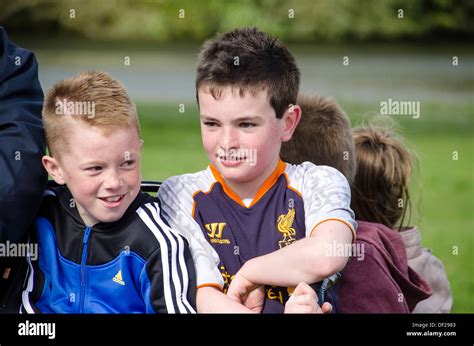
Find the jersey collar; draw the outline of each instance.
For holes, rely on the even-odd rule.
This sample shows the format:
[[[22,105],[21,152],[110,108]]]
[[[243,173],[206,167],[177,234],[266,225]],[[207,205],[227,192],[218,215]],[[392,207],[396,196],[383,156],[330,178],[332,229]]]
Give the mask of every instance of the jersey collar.
[[[285,172],[286,168],[286,163],[285,163],[279,159],[277,166],[270,176],[268,177],[260,187],[254,197],[251,204],[247,207],[243,202],[241,198],[237,195],[225,181],[217,169],[212,164],[208,165],[214,177],[221,185],[226,195],[240,205],[245,208],[250,208],[256,204],[271,188],[277,181],[280,176]]]

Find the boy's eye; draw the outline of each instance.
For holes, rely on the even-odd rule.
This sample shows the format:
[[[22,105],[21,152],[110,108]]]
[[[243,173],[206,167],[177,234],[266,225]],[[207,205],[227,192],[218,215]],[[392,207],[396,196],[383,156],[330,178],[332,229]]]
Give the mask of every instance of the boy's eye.
[[[240,123],[239,126],[242,128],[251,128],[256,126],[256,125],[252,123],[242,122],[244,123]]]
[[[123,161],[122,166],[126,166],[125,167],[133,165],[135,162],[134,160],[128,160],[124,162]]]
[[[204,125],[208,127],[216,127],[219,125],[215,122],[207,121],[208,122],[204,122]]]
[[[93,166],[85,169],[88,171],[95,172],[101,171],[99,170],[102,170],[102,167],[100,166]]]

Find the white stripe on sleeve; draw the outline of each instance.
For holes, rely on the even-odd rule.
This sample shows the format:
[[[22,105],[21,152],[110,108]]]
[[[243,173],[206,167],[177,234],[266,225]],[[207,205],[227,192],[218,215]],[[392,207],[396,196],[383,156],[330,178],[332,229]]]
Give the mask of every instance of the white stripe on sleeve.
[[[173,234],[176,238],[178,243],[178,258],[179,264],[183,278],[183,285],[181,285],[177,271],[177,266],[175,262],[175,257],[173,257],[173,280],[174,280],[178,304],[182,305],[183,302],[189,310],[184,309],[184,312],[195,312],[194,308],[192,307],[187,298],[187,296],[189,285],[189,277],[185,259],[184,256],[184,251],[185,245],[182,236],[177,232],[165,224],[161,218],[159,211],[160,209],[159,205],[155,202],[152,206],[148,207],[152,213],[155,219],[170,240],[173,245],[174,243],[174,239]],[[174,275],[174,274],[176,274],[176,279]]]
[[[34,309],[33,309],[29,300],[29,293],[32,292],[33,288],[34,270],[32,265],[30,256],[26,257],[29,267],[29,271],[27,288],[22,292],[22,304],[24,308],[27,313],[35,313]]]

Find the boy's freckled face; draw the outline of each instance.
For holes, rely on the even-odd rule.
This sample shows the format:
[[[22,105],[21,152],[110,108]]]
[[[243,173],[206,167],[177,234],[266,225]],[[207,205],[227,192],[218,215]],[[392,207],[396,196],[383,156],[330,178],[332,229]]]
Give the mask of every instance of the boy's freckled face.
[[[79,212],[83,220],[88,226],[101,222],[114,222],[121,218],[139,192],[141,179],[140,175],[141,141],[135,128],[121,129],[113,129],[109,135],[105,136],[101,130],[84,124],[76,124],[71,130],[71,134],[68,139],[69,146],[68,151],[63,153],[59,164],[67,185],[74,197]]]
[[[255,94],[248,92],[241,97],[238,90],[227,87],[222,90],[219,100],[215,99],[211,94],[200,89],[198,93],[201,118],[201,128],[203,145],[210,162],[215,166],[225,180],[235,191],[239,186],[246,185],[248,190],[249,185],[253,186],[254,190],[259,188],[276,167],[278,161],[281,144],[281,136],[284,129],[284,125],[281,120],[276,118],[275,112],[269,102],[266,90],[262,90]]]

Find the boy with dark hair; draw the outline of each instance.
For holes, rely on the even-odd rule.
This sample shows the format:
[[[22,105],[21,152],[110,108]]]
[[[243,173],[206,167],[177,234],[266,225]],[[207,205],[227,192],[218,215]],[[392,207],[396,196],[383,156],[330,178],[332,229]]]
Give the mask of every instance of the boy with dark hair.
[[[398,233],[382,224],[357,220],[358,226],[356,243],[352,250],[356,250],[342,272],[339,295],[341,312],[346,313],[409,313],[417,303],[430,295],[430,288],[407,264],[404,242]],[[281,155],[290,162],[310,161],[316,164],[325,164],[339,169],[355,187],[360,185],[359,180],[364,179],[377,187],[370,192],[369,199],[375,201],[374,196],[380,195],[384,205],[389,202],[384,192],[383,184],[378,184],[376,180],[383,177],[370,176],[370,172],[374,173],[374,162],[382,163],[385,158],[372,156],[365,161],[367,167],[362,173],[358,165],[361,148],[380,154],[389,142],[383,144],[374,137],[366,137],[364,141],[357,140],[360,136],[355,134],[357,149],[355,145],[349,119],[339,106],[333,100],[318,96],[300,96],[297,101],[303,112],[302,119],[295,132],[295,136],[288,142],[283,145]],[[367,193],[364,189],[353,193],[359,197],[353,207],[358,218],[362,215],[361,211],[372,206],[367,206]],[[406,165],[406,160],[401,161],[399,157],[387,157],[388,162],[401,166]],[[389,191],[392,185],[385,188]],[[390,174],[394,177],[399,175]]]
[[[169,178],[161,187],[159,197],[171,224],[187,236],[195,262],[207,270],[197,272],[198,287],[197,298],[198,311],[245,311],[241,304],[254,311],[283,312],[286,303],[297,299],[302,305],[309,304],[314,300],[309,296],[289,299],[294,287],[302,283],[312,284],[320,282],[341,270],[345,265],[348,257],[327,253],[328,245],[350,245],[355,237],[356,224],[350,206],[350,189],[346,179],[335,169],[306,163],[299,165],[286,164],[279,159],[281,144],[290,139],[300,119],[301,109],[295,104],[299,86],[300,74],[292,55],[280,41],[254,28],[242,28],[220,35],[205,43],[198,59],[196,91],[200,112],[202,139],[210,164],[205,171]],[[315,285],[321,305],[326,299],[337,308],[337,296],[335,290],[326,291],[331,283],[328,279],[324,284]],[[227,299],[220,291],[227,292]],[[328,311],[328,304],[322,307]]]

